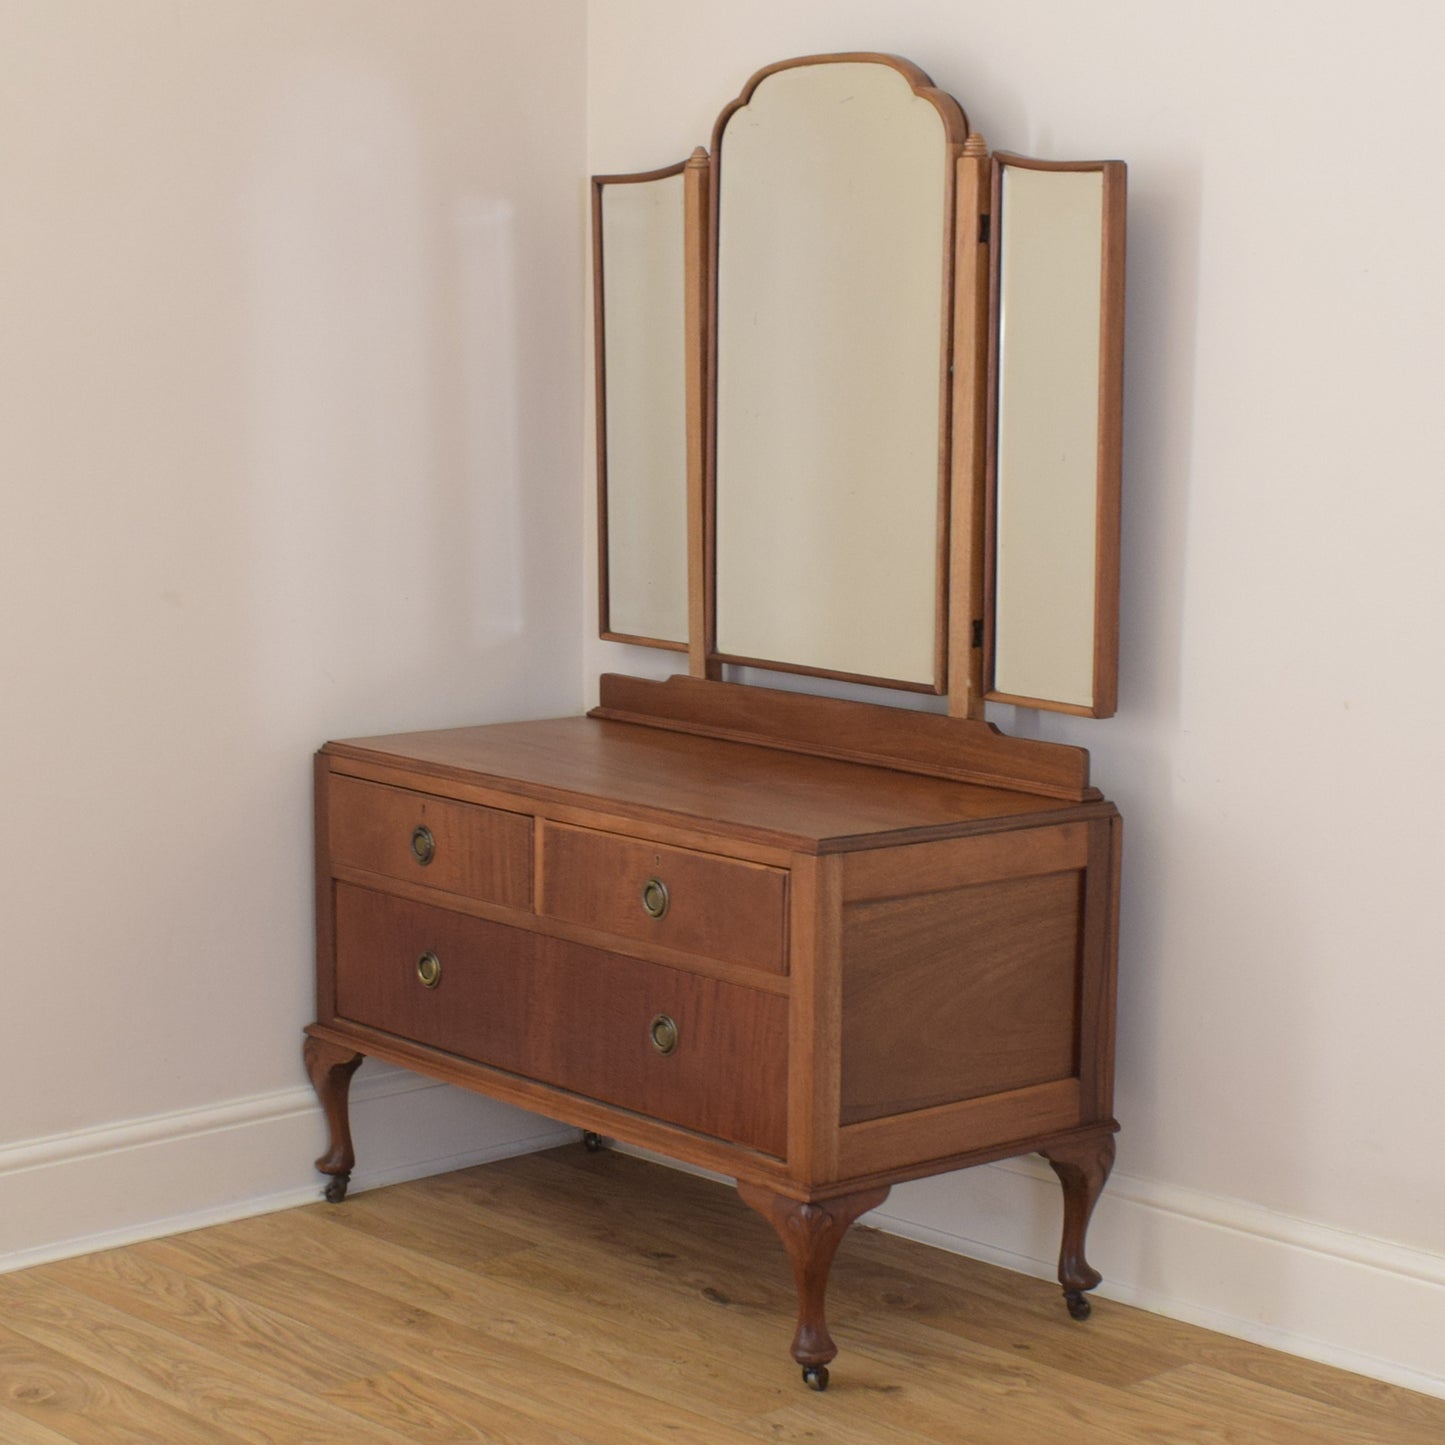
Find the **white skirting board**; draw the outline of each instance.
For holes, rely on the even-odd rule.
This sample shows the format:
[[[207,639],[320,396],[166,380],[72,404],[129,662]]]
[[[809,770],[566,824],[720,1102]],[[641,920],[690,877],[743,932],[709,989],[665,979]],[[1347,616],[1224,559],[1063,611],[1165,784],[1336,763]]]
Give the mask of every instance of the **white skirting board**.
[[[1240,1201],[1129,1176],[1113,1172],[1088,1230],[1086,1257],[1104,1276],[1099,1296],[1433,1395],[1445,1397],[1445,1257],[1316,1224]],[[900,1186],[862,1223],[1043,1278],[1055,1279],[1063,1201],[1059,1183],[1043,1159],[1030,1156]]]
[[[0,1272],[318,1201],[325,1183],[312,1162],[327,1146],[324,1121],[312,1089],[300,1086],[226,1103],[0,1147]],[[353,1192],[554,1146],[578,1138],[576,1130],[503,1104],[369,1061],[353,1081],[350,1119],[358,1158],[351,1185]]]
[[[1250,1204],[1145,1180],[1115,1171],[1089,1227],[1087,1257],[1106,1277],[1097,1295],[1445,1398],[1445,1260],[1442,1256],[1304,1221]],[[310,1088],[300,1088],[0,1148],[0,1272],[316,1201],[324,1182],[310,1163],[325,1146],[325,1126]],[[359,1149],[354,1191],[556,1146],[578,1137],[575,1129],[372,1062],[357,1076],[352,1089],[352,1125]],[[903,1185],[861,1223],[1040,1277],[1055,1277],[1062,1191],[1045,1162],[1030,1156]],[[671,1164],[653,1153],[628,1148],[627,1152]]]

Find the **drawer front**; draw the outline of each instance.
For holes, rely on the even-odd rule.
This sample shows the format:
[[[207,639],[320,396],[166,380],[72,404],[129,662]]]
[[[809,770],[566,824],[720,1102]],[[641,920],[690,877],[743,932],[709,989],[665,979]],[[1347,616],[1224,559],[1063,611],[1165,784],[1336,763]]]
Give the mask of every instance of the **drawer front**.
[[[338,883],[335,889],[338,1011],[342,1017],[684,1127],[783,1157],[786,1143],[787,1000],[778,996]],[[431,989],[423,983],[417,964],[427,954],[438,960],[441,976]],[[671,1021],[677,1041],[669,1053],[657,1048],[672,1041],[661,1019]]]
[[[539,912],[596,930],[661,945],[696,955],[750,966],[775,974],[786,972],[786,870],[601,832],[548,823],[544,825]]]
[[[528,816],[333,774],[329,782],[328,825],[331,857],[335,863],[463,895],[477,900],[523,909],[531,908],[532,819]]]

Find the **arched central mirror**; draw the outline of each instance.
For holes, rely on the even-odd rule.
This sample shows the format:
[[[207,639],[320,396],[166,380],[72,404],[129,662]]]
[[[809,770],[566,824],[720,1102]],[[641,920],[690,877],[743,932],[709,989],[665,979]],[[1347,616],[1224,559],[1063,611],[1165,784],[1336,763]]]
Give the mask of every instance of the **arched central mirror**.
[[[716,657],[943,691],[951,245],[954,163],[967,128],[960,108],[911,65],[882,56],[791,63],[762,72],[721,117],[714,137],[715,421],[713,468]]]

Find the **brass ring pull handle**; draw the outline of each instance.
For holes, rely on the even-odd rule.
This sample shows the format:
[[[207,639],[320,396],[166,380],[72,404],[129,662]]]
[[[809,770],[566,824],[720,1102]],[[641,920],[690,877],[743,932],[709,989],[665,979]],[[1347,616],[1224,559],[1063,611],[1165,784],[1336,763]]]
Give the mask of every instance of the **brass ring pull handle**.
[[[653,919],[662,919],[667,913],[670,906],[670,896],[666,884],[655,876],[646,880],[641,893],[641,902],[646,913]]]
[[[434,989],[439,985],[442,975],[442,965],[438,956],[429,950],[420,955],[416,964],[417,977],[425,988]]]
[[[651,1044],[663,1056],[669,1055],[675,1051],[679,1042],[679,1030],[674,1020],[667,1015],[659,1014],[652,1019],[648,1031]]]
[[[410,847],[414,858],[420,865],[425,866],[431,862],[435,854],[435,837],[425,825],[418,825],[412,833]]]

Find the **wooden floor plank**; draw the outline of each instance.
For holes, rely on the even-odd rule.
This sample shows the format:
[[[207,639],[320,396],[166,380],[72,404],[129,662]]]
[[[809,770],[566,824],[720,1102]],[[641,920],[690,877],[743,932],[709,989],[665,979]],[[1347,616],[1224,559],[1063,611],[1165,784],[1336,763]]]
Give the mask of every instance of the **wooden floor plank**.
[[[260,1303],[316,1319],[332,1331],[361,1322],[374,1340],[400,1363],[414,1368],[443,1363],[491,1388],[490,1366],[511,1346],[526,1354],[526,1366],[584,1393],[604,1383],[640,1393],[672,1412],[697,1413],[713,1421],[730,1422],[755,1412],[754,1398],[740,1379],[777,1404],[786,1397],[787,1378],[766,1379],[766,1368],[776,1357],[752,1339],[743,1358],[723,1340],[705,1338],[658,1315],[604,1314],[575,1296],[548,1296],[483,1279],[439,1285],[435,1277],[427,1307],[366,1285],[369,1268],[349,1277],[316,1271],[294,1259],[213,1276],[214,1284]]]
[[[192,1445],[490,1441],[521,1445],[806,1442],[810,1445],[1005,1445],[1047,1440],[1262,1445],[1418,1445],[1445,1439],[1445,1403],[1100,1300],[1087,1324],[1069,1320],[1055,1286],[864,1229],[851,1232],[835,1264],[828,1315],[841,1350],[826,1394],[807,1392],[787,1354],[795,1301],[783,1252],[770,1228],[727,1187],[617,1154],[569,1148],[456,1173],[0,1277],[0,1441],[5,1445]]]
[[[1006,1305],[975,1285],[961,1285],[942,1272],[932,1275],[882,1262],[872,1254],[877,1241],[861,1236],[854,1248],[840,1257],[830,1291],[830,1313],[840,1332],[847,1332],[855,1318],[908,1320],[973,1343],[1083,1379],[1117,1385],[1134,1385],[1179,1364],[1179,1352],[1157,1346],[1145,1329],[1129,1329],[1111,1305],[1107,1326],[1097,1318],[1083,1325],[1068,1318],[1058,1287],[1035,1280]]]
[[[0,1406],[0,1439],[8,1445],[75,1445],[70,1437],[64,1436],[35,1421]]]
[[[1234,1445],[1237,1437],[1219,1429],[1211,1418],[1176,1408],[1165,1401],[1141,1402],[1133,1388],[1080,1379],[1036,1362],[968,1341],[913,1320],[894,1318],[855,1319],[850,1334],[847,1361],[866,1359],[893,1388],[891,1392],[852,1392],[853,1370],[840,1359],[828,1400],[846,1401],[850,1416],[881,1429],[898,1422],[925,1439],[947,1445],[959,1440],[960,1421],[966,1420],[969,1445],[1014,1445],[1021,1440],[1105,1439],[1120,1442],[1184,1440]],[[769,1417],[775,1429],[782,1419],[802,1420],[793,1404],[782,1416]]]
[[[600,1441],[614,1440],[617,1419],[633,1420],[631,1439],[653,1440],[651,1420],[662,1419],[655,1438],[675,1442],[679,1423],[704,1428],[719,1441],[735,1439],[718,1414],[694,1413],[694,1395],[705,1401],[720,1388],[736,1389],[715,1364],[695,1370],[696,1352],[681,1347],[668,1326],[634,1319],[626,1330],[601,1329],[576,1299],[532,1295],[373,1241],[315,1219],[303,1225],[307,1263],[291,1258],[207,1276],[213,1286],[306,1321],[328,1334],[359,1332],[403,1369],[428,1371],[523,1411],[537,1408],[539,1400],[567,1402],[569,1427]],[[595,1436],[583,1428],[587,1416],[604,1407],[608,1418]],[[308,1261],[346,1265],[352,1277],[328,1273]],[[769,1399],[785,1397],[781,1380],[763,1391]],[[328,1227],[341,1245],[327,1244]],[[749,1364],[757,1372],[762,1351]]]
[[[121,1382],[107,1371],[80,1363],[0,1324],[0,1401],[8,1412],[56,1434],[75,1445],[236,1445],[240,1437],[198,1423],[189,1413]]]
[[[314,1206],[318,1212],[328,1212],[346,1227],[382,1240],[388,1244],[420,1250],[439,1261],[466,1269],[484,1268],[489,1262],[535,1246],[538,1241],[498,1226],[497,1217],[481,1210],[419,1210],[415,1200],[394,1190],[382,1189],[358,1195],[343,1207]]]
[[[451,1380],[417,1370],[398,1370],[328,1394],[329,1399],[357,1414],[393,1430],[416,1445],[449,1445],[453,1442],[487,1441],[491,1445],[532,1445],[541,1438],[559,1445],[591,1445],[599,1437],[574,1431],[568,1413],[540,1402],[530,1411],[521,1411]]]
[[[1393,1431],[1377,1438],[1407,1442],[1420,1438],[1445,1443],[1445,1400],[1397,1387],[1380,1380],[1339,1369],[1139,1310],[1123,1310],[1137,1335],[1150,1334],[1165,1348],[1189,1362],[1208,1366],[1223,1375],[1260,1384],[1300,1398],[1302,1419],[1312,1404],[1321,1404],[1339,1413],[1341,1419],[1362,1422],[1367,1429]],[[1124,1307],[1108,1304],[1111,1313],[1119,1313]]]
[[[872,1257],[895,1255],[894,1241],[864,1230],[846,1240],[835,1264],[829,1291],[829,1317],[846,1361],[854,1356],[851,1321],[857,1315],[922,1322],[956,1337],[959,1353],[965,1340],[1103,1383],[1134,1383],[1176,1366],[1188,1356],[1151,1347],[1143,1330],[1119,1327],[1118,1315],[1104,1328],[1083,1327],[1067,1317],[1057,1287],[899,1241],[913,1269]],[[631,1270],[652,1272],[653,1289],[673,1295],[694,1293],[742,1312],[782,1350],[791,1332],[795,1297],[783,1253],[770,1228],[731,1191],[693,1177],[675,1191],[694,1209],[704,1208],[707,1245],[701,1248],[689,1217],[675,1234],[678,1217],[673,1206],[631,1222],[632,1239],[650,1246],[623,1254]],[[617,1154],[581,1165],[554,1154],[529,1157],[525,1167],[566,1219],[569,1250],[521,1253],[500,1262],[492,1273],[550,1293],[575,1288],[571,1268],[592,1265],[612,1278],[617,1273],[619,1244],[628,1234],[610,1218],[617,1201],[633,1197],[650,1164]],[[487,1186],[485,1168],[432,1180],[433,1192],[464,1197],[470,1188],[485,1191],[496,1208],[498,1188]],[[613,1188],[595,1210],[590,1206],[600,1163]],[[981,1281],[1001,1281],[1010,1309],[998,1310]],[[737,1256],[776,1261],[772,1270],[736,1271]],[[559,1172],[581,1178],[571,1191],[558,1190]],[[1123,1311],[1123,1320],[1153,1318],[1136,1311]],[[929,1274],[918,1269],[920,1254],[929,1260]],[[1012,1297],[1023,1285],[1023,1309]]]
[[[39,1277],[9,1276],[0,1299],[8,1329],[86,1372],[105,1372],[129,1390],[186,1416],[197,1438],[249,1442],[253,1445],[326,1445],[342,1438],[402,1445],[406,1437],[366,1426],[360,1419],[328,1405],[272,1376],[258,1373],[122,1311]]]
[[[334,1388],[387,1371],[388,1361],[353,1341],[333,1339],[322,1342],[307,1325],[213,1289],[204,1281],[160,1262],[138,1249],[119,1249],[47,1266],[36,1274],[43,1283],[55,1282],[226,1357],[236,1359],[301,1389]]]
[[[1285,1445],[1379,1445],[1382,1420],[1316,1402],[1293,1392],[1239,1377],[1197,1362],[1158,1376],[1136,1392],[1143,1402],[1161,1402],[1190,1413],[1207,1413],[1217,1419],[1236,1422],[1241,1430],[1252,1432],[1247,1438]],[[1417,1429],[1409,1420],[1390,1420],[1388,1439],[1399,1445],[1438,1445],[1443,1436],[1433,1429]]]

